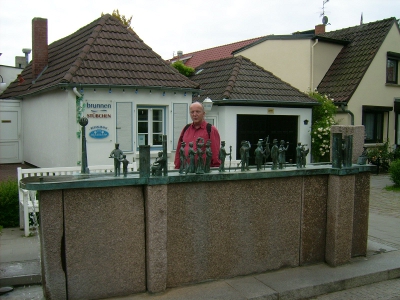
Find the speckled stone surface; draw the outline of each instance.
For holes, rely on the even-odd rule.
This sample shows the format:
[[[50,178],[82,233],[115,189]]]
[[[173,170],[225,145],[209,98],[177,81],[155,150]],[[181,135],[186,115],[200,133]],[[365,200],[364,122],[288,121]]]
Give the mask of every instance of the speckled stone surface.
[[[62,257],[61,249],[63,233],[63,205],[62,190],[56,190],[54,191],[43,191],[39,193],[40,217],[40,232],[41,254],[42,281],[44,296],[50,300],[58,300],[67,299],[66,282],[65,274],[63,270],[61,257]]]
[[[365,134],[365,130],[363,125],[356,125],[352,126],[348,125],[333,125],[331,128],[331,134],[336,133],[341,133],[343,134],[342,138],[343,138],[348,135],[353,135],[353,149],[352,162],[353,164],[357,163],[358,157],[362,154],[363,150]]]
[[[156,185],[145,187],[146,232],[146,255],[147,277],[147,288],[149,292],[154,293],[161,292],[166,289],[167,263],[167,185]]]
[[[330,175],[328,182],[327,217],[326,255],[325,256],[326,262],[332,266],[337,266],[348,262],[351,258],[352,248],[354,197],[355,175],[341,176]]]
[[[126,295],[146,291],[145,262],[144,206],[142,187],[124,186],[120,187],[77,189],[64,190],[65,249],[66,263],[68,278],[68,299],[95,299]]]
[[[328,188],[328,176],[311,176],[304,177],[303,194],[301,232],[300,264],[301,265],[309,264],[324,261],[325,257],[326,231],[327,206]]]
[[[168,185],[168,239],[167,243],[168,259],[168,265],[167,288],[187,283],[205,281],[209,279],[226,278],[281,268],[299,266],[300,223],[302,188],[302,177],[291,177],[289,178],[276,178],[265,180],[255,180],[200,183],[172,184]]]
[[[370,185],[370,173],[359,173],[355,178],[355,187],[354,204],[353,227],[352,255],[353,256],[365,256],[367,253],[368,231],[369,207]]]

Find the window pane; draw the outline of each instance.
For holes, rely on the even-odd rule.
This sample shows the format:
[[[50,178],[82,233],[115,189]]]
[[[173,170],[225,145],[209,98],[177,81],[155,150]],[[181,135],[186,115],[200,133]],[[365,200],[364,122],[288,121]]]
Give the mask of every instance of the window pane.
[[[148,133],[148,123],[146,122],[138,122],[138,133]]]
[[[161,133],[162,135],[162,123],[160,122],[153,122],[153,133]]]
[[[373,140],[374,138],[374,115],[370,113],[366,113],[365,116],[365,125],[364,123],[365,128],[366,140]]]
[[[158,109],[153,109],[153,121],[162,121],[162,110]]]
[[[383,114],[379,113],[376,116],[376,142],[383,142],[382,133],[383,135]]]
[[[146,109],[139,109],[138,112],[138,120],[141,121],[147,121],[148,119],[148,110]]]
[[[392,59],[388,59],[387,62],[387,82],[398,83],[396,82],[397,68],[398,63],[397,61]]]
[[[162,134],[153,134],[153,145],[162,145]]]

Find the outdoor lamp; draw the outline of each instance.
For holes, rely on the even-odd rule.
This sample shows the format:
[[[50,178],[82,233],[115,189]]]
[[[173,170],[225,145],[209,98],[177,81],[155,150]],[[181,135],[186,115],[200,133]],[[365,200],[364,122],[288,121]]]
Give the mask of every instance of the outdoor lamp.
[[[211,111],[213,104],[212,100],[208,97],[207,98],[203,100],[203,106],[205,111]]]
[[[306,119],[302,122],[304,122],[304,125],[308,125],[309,121],[310,120]]]
[[[3,78],[0,74],[1,79],[0,88],[0,93],[2,93],[6,88],[6,84],[7,83],[3,82]]]

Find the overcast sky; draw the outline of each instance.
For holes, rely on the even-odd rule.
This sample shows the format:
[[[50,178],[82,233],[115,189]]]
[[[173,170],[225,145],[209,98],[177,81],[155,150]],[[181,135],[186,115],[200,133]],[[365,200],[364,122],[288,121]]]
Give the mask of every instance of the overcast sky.
[[[285,34],[312,29],[321,22],[323,9],[323,0],[207,0],[198,1],[186,0],[115,0],[111,1],[99,0],[95,1],[75,0],[64,1],[44,0],[24,0],[14,1],[0,0],[0,65],[15,66],[15,56],[24,56],[22,48],[32,48],[31,33],[31,22],[34,17],[48,18],[48,40],[49,44],[72,33],[101,16],[101,12],[110,13],[115,9],[119,9],[119,13],[128,17],[133,16],[131,26],[144,42],[165,59],[171,58],[179,49],[186,53],[231,43],[238,41],[271,34]],[[364,23],[367,23],[392,17],[400,18],[400,0],[330,0],[324,4],[324,11],[329,20],[328,31],[359,25],[362,13]]]

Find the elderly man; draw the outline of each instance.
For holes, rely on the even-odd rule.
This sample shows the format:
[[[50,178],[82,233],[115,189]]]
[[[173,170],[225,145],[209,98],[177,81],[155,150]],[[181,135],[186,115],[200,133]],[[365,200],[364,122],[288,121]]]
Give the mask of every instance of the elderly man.
[[[202,104],[198,102],[193,102],[190,106],[189,110],[192,123],[185,126],[182,131],[177,145],[177,149],[175,157],[175,169],[180,169],[180,153],[181,143],[185,141],[185,154],[188,158],[188,153],[189,143],[191,142],[195,143],[198,138],[203,138],[206,143],[209,139],[211,142],[211,150],[212,154],[211,163],[211,167],[219,167],[220,163],[219,157],[220,143],[220,138],[219,133],[216,127],[210,124],[205,121],[205,112]],[[197,152],[197,149],[193,149]]]

